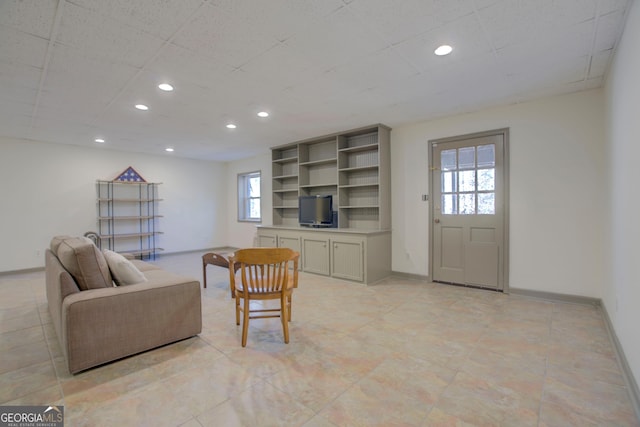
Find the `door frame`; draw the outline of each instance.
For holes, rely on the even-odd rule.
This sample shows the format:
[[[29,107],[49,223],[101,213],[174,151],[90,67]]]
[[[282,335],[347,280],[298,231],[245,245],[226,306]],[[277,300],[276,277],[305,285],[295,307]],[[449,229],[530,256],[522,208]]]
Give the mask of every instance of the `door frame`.
[[[508,295],[509,291],[509,239],[510,220],[509,183],[510,179],[509,158],[509,128],[502,128],[486,131],[484,131],[449,137],[428,140],[429,194],[434,195],[434,182],[433,175],[436,171],[433,162],[433,156],[434,144],[441,144],[451,142],[455,142],[474,138],[501,135],[503,138],[503,176],[504,180],[503,185],[504,191],[503,224],[504,228],[503,233],[504,238],[503,261],[503,276],[504,280],[502,292]],[[434,253],[435,242],[434,239],[434,225],[433,218],[436,216],[434,211],[436,204],[434,200],[430,200],[429,213],[429,225],[428,229],[429,235],[429,277],[433,279]]]

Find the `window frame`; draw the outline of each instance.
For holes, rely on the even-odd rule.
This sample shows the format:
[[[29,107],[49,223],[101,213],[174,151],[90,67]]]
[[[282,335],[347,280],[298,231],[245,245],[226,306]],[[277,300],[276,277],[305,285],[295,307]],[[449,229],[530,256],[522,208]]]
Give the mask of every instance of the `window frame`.
[[[251,172],[238,173],[237,178],[237,221],[240,222],[261,223],[263,214],[262,211],[263,202],[262,204],[263,184],[261,170],[249,171]],[[252,197],[248,194],[249,192],[248,184],[251,178],[258,176],[260,182],[259,187],[260,195],[257,197]],[[250,218],[250,201],[253,199],[257,199],[260,203],[259,214],[259,218]]]

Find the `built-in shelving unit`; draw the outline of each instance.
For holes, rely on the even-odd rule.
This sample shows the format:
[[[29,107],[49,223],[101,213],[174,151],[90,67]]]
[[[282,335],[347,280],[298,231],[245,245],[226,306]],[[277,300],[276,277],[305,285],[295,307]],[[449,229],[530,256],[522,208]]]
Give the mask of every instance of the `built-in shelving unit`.
[[[298,196],[333,195],[333,209],[338,212],[338,227],[360,229],[389,229],[391,225],[390,212],[390,129],[381,124],[371,126],[283,145],[272,149],[273,209],[273,225],[278,226],[298,226]]]
[[[163,216],[159,214],[158,203],[162,200],[158,196],[158,187],[161,183],[105,181],[98,180],[96,184],[97,200],[97,223],[100,248],[109,249],[121,253],[127,253],[143,259],[155,258],[158,252],[164,250],[157,246],[157,238],[160,233],[158,219]]]
[[[302,271],[365,283],[373,283],[391,274],[391,219],[390,128],[379,124],[366,127],[296,142],[272,148],[272,170],[273,226],[258,225],[257,245],[263,247],[287,247],[301,253],[299,265]],[[308,228],[298,226],[298,197],[315,195],[333,195],[333,210],[337,212],[338,228]]]

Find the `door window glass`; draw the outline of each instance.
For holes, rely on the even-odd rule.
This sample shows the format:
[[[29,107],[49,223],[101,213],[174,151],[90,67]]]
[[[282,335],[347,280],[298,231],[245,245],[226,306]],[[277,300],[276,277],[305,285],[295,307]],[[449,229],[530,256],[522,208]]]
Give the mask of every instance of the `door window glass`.
[[[445,193],[453,193],[456,191],[456,187],[455,182],[456,172],[443,172],[442,175],[442,192]]]
[[[477,171],[478,177],[478,191],[495,191],[495,169],[481,169]]]
[[[478,196],[478,214],[495,214],[495,193],[478,193],[477,198]]]
[[[475,214],[475,194],[471,193],[472,194],[459,194],[459,214],[467,215],[471,214]]]
[[[488,167],[495,167],[495,147],[492,143],[488,145],[482,145],[477,147],[478,166],[479,168]]]
[[[459,192],[474,192],[476,183],[475,182],[475,173],[474,169],[469,171],[458,171],[459,183]]]
[[[441,168],[443,171],[456,170],[457,168],[457,150],[454,149],[450,150],[443,150],[441,153]]]
[[[453,194],[443,194],[442,197],[442,213],[452,215],[457,213],[457,207],[456,201]]]
[[[441,151],[440,155],[441,175],[441,213],[447,215],[495,215],[495,144],[487,144],[473,147],[466,147]]]
[[[458,169],[471,169],[475,168],[475,147],[466,147],[458,149],[459,160],[458,165]]]

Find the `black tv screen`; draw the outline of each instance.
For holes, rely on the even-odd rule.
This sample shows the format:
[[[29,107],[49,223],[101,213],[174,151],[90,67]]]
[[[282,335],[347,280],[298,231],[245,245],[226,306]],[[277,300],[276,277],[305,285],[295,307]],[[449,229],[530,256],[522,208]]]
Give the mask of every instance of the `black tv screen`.
[[[318,195],[316,196],[299,196],[299,221],[300,225],[315,226],[331,226],[333,217],[332,206],[332,195]]]

